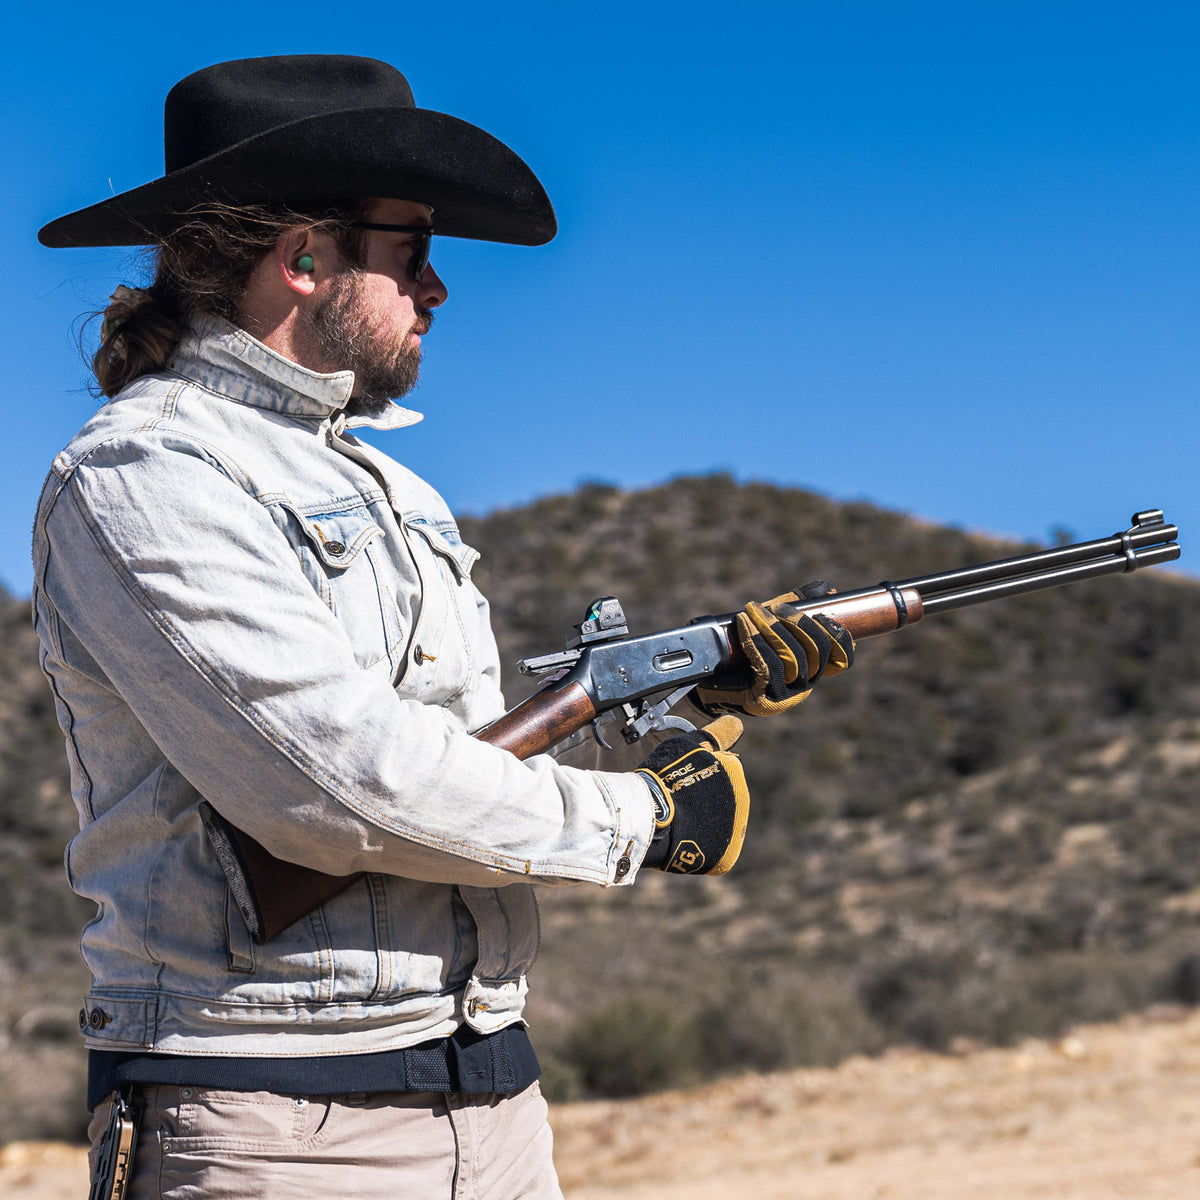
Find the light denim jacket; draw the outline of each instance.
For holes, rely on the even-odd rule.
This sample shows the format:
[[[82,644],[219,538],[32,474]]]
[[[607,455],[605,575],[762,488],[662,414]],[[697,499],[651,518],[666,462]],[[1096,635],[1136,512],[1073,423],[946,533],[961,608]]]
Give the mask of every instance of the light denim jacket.
[[[66,744],[81,828],[65,855],[70,885],[99,906],[80,943],[91,972],[89,1047],[195,1054],[300,1056],[389,1050],[451,1033],[462,1020],[486,1033],[519,1020],[539,938],[532,883],[632,883],[652,832],[652,804],[636,775],[575,770],[543,755],[524,763],[469,736],[504,711],[487,605],[469,579],[477,553],[462,543],[444,501],[418,477],[350,434],[344,412],[353,376],[307,372],[225,322],[207,317],[192,327],[164,374],[140,378],[104,406],[54,461],[36,519],[34,614]],[[197,815],[202,798],[280,857],[336,874],[371,874],[265,946],[252,946]],[[420,417],[394,405],[375,425],[395,429]]]

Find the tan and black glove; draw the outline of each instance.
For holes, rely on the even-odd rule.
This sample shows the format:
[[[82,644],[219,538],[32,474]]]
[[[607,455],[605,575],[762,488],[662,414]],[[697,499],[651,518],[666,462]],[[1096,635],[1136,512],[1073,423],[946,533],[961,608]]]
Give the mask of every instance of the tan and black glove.
[[[736,618],[739,640],[752,674],[749,679],[716,682],[696,689],[696,703],[708,716],[728,711],[764,717],[788,710],[807,698],[818,679],[849,669],[854,659],[854,642],[850,632],[831,617],[794,612],[792,607],[833,593],[834,589],[822,579],[762,603],[750,602]]]
[[[734,716],[723,716],[702,730],[675,736],[661,743],[637,770],[648,781],[656,803],[656,830],[642,865],[672,873],[723,874],[733,866],[743,846],[748,819],[749,793],[739,757],[729,751],[742,734],[742,723]]]

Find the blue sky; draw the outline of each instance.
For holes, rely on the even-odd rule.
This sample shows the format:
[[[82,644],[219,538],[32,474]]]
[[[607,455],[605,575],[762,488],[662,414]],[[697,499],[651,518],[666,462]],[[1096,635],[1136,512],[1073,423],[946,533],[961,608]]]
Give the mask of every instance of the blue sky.
[[[444,6],[260,4],[237,10],[138,3],[61,6],[9,16],[0,147],[7,170],[0,208],[8,243],[6,436],[0,444],[0,581],[19,596],[29,592],[28,528],[48,461],[95,407],[75,342],[80,315],[102,304],[116,282],[137,282],[137,257],[127,251],[48,251],[35,242],[43,222],[161,174],[161,101],[176,79],[216,60],[263,54],[325,51],[382,57],[407,73],[419,103],[476,122],[511,144],[542,177],[560,216],[559,238],[539,250],[435,239],[434,260],[451,296],[426,344],[425,378],[411,402],[427,420],[380,443],[435,483],[459,511],[481,513],[598,479],[630,488],[711,469],[866,500],[946,524],[1044,541],[1059,527],[1085,539],[1122,528],[1135,508],[1161,507],[1182,529],[1184,571],[1198,572],[1187,547],[1200,528],[1193,464],[1198,438],[1200,9],[1183,3],[798,3],[478,4]],[[881,545],[880,575],[905,573]]]

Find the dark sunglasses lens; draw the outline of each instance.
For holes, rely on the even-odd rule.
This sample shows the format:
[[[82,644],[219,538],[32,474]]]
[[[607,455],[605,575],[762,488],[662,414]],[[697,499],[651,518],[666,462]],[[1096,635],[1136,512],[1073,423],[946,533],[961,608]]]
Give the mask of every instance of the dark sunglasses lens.
[[[429,262],[431,243],[431,234],[419,234],[413,241],[413,253],[411,263],[411,271],[414,282],[421,283],[423,273]]]

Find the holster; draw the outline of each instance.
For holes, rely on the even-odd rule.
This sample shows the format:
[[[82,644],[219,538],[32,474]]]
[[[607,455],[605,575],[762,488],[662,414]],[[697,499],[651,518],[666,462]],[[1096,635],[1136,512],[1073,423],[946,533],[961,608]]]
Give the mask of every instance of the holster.
[[[201,801],[199,808],[206,835],[224,873],[233,899],[255,944],[263,944],[363,877],[362,872],[344,876],[334,876],[275,858],[262,845],[227,821],[206,801]]]

